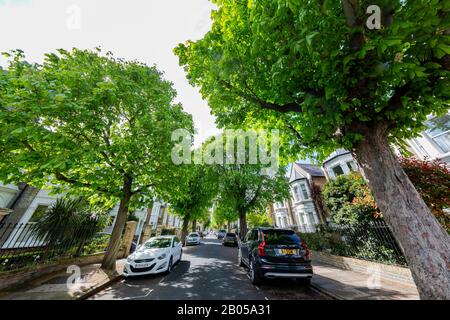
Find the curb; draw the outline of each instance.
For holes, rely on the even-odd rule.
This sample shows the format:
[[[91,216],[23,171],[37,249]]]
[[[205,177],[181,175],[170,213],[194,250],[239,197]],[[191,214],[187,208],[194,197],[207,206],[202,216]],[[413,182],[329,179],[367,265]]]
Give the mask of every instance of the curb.
[[[85,300],[90,297],[94,295],[108,287],[114,283],[119,281],[123,279],[125,277],[121,274],[116,276],[104,283],[96,287],[95,287],[88,291],[84,293],[80,296],[74,299],[77,300]]]
[[[322,287],[316,285],[312,283],[311,282],[310,287],[313,289],[330,298],[334,300],[347,300],[343,298],[337,295],[336,295],[330,291],[322,288]]]

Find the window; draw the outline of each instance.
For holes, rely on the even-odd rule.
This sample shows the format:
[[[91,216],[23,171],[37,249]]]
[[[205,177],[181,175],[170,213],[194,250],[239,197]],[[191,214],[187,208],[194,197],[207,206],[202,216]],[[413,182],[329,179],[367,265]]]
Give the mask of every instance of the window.
[[[339,165],[337,165],[333,167],[332,170],[335,176],[343,175],[344,173],[344,172],[341,166]]]
[[[256,230],[252,230],[251,237],[251,239],[249,240],[254,241],[258,240],[258,230],[254,229]]]
[[[428,128],[425,132],[429,135],[436,144],[441,148],[443,152],[450,152],[450,116],[448,113],[446,116],[434,118],[427,121],[425,123]]]
[[[299,219],[300,224],[305,224],[303,217],[304,216],[300,213],[297,213],[298,221]]]
[[[308,200],[309,198],[308,192],[307,191],[306,184],[302,183],[300,185],[303,197],[304,200]]]
[[[349,170],[350,171],[356,171],[356,166],[354,162],[353,161],[349,161],[346,163]]]
[[[288,222],[287,217],[284,216],[283,219],[283,227],[287,227],[289,223]]]
[[[43,216],[48,208],[48,206],[46,205],[38,205],[29,221],[30,222],[36,222],[40,220]]]
[[[248,231],[248,232],[244,239],[245,242],[248,241],[252,240],[251,239],[251,235],[252,231]]]
[[[288,230],[264,230],[265,231],[263,231],[265,243],[271,245],[299,245],[300,243],[300,238],[296,235],[294,231]]]
[[[293,194],[295,201],[299,201],[301,200],[300,197],[299,189],[298,185],[295,185],[293,188]]]

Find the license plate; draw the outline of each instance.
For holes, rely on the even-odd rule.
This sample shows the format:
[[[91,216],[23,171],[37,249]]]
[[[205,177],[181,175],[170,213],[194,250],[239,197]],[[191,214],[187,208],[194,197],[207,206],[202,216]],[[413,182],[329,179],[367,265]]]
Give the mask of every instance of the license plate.
[[[281,254],[286,255],[293,255],[297,253],[297,250],[295,249],[281,249],[280,252]]]
[[[137,263],[135,267],[138,268],[143,268],[148,267],[152,264],[150,263]]]

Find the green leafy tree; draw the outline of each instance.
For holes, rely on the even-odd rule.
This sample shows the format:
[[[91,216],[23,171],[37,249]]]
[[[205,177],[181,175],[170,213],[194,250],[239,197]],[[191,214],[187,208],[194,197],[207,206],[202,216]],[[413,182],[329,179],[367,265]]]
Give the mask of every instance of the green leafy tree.
[[[450,260],[450,245],[449,236],[433,216],[401,167],[390,147],[390,143],[412,137],[423,128],[423,122],[428,114],[441,115],[449,109],[449,91],[450,51],[448,31],[450,5],[448,1],[438,0],[429,1],[373,0],[310,1],[304,0],[253,1],[215,0],[219,9],[212,14],[213,24],[211,29],[202,39],[181,44],[175,50],[192,84],[198,86],[220,125],[242,127],[254,125],[282,129],[283,155],[292,159],[302,155],[315,154],[321,159],[339,147],[350,149],[360,164],[377,203],[403,249],[422,298],[450,299],[450,286],[448,264]],[[368,14],[367,9],[372,5],[377,5],[381,12]],[[368,28],[375,20],[379,22],[380,29]]]
[[[215,224],[216,228],[221,229],[225,225],[227,226],[227,230],[230,231],[230,227],[231,223],[237,221],[239,217],[238,213],[239,212],[235,211],[235,206],[233,205],[230,206],[230,203],[226,201],[221,201],[220,197],[215,200],[215,205],[213,213],[213,217]]]
[[[208,210],[212,204],[212,200],[215,195],[214,180],[214,175],[210,168],[206,166],[192,164],[190,165],[182,165],[184,172],[183,176],[178,179],[179,187],[178,192],[173,192],[167,193],[165,199],[169,204],[174,213],[180,217],[183,221],[182,226],[181,240],[184,245],[188,231],[189,222],[199,219],[204,219],[206,214],[210,215]]]
[[[110,52],[103,56],[99,49],[93,51],[74,49],[70,52],[61,49],[54,53],[46,54],[43,64],[31,64],[25,61],[23,53],[19,50],[6,55],[10,57],[8,68],[0,74],[0,181],[9,182],[25,181],[31,185],[40,186],[50,182],[57,190],[64,189],[76,194],[88,195],[93,199],[107,200],[111,204],[120,201],[117,218],[101,268],[114,270],[122,233],[129,211],[150,204],[154,195],[163,194],[167,190],[176,190],[178,175],[182,169],[172,164],[170,151],[173,146],[171,132],[179,127],[193,131],[191,116],[183,112],[181,105],[173,103],[176,93],[170,82],[164,80],[156,67],[149,67],[141,63],[114,58]]]
[[[222,135],[218,136],[212,141],[208,141],[209,150],[223,150],[223,154],[216,159],[222,159],[214,166],[218,179],[218,190],[216,202],[221,211],[228,210],[228,214],[232,214],[237,213],[239,220],[239,236],[244,237],[247,232],[247,213],[264,211],[271,203],[285,199],[289,196],[289,188],[285,168],[278,168],[274,170],[268,165],[263,162],[260,153],[256,158],[255,163],[251,163],[251,148],[252,140],[247,138],[245,133],[241,132],[236,132],[231,135]],[[262,146],[269,148],[266,144],[271,138],[269,140],[257,142]],[[240,150],[239,148],[240,142],[244,144]]]
[[[254,212],[248,214],[248,225],[250,228],[257,227],[268,227],[272,226],[273,222],[271,218],[270,219],[266,212],[260,213]]]

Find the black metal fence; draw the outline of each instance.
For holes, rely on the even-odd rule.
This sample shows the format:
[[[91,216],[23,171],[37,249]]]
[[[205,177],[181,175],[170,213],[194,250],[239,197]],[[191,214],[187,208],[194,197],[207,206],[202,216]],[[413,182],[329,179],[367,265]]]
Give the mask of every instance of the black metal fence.
[[[66,225],[62,226],[57,226],[49,233],[43,233],[39,231],[34,223],[10,224],[0,223],[0,272],[19,269],[25,267],[56,261],[62,259],[82,256],[105,251],[111,235],[102,233],[96,233],[94,227],[78,227]]]
[[[312,227],[299,227],[298,230],[301,236],[312,250],[322,251],[337,255],[396,265],[408,266],[402,250],[387,224],[381,220],[376,220],[369,223],[347,226],[328,224],[330,225],[319,225]]]

